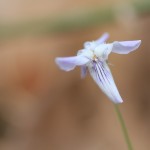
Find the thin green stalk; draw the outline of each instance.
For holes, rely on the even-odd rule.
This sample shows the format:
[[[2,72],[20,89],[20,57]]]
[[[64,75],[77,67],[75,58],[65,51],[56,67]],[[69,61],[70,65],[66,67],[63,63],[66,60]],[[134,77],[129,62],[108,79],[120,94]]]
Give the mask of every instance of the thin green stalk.
[[[117,114],[119,120],[122,130],[126,144],[127,144],[128,150],[133,150],[133,147],[130,139],[128,133],[125,123],[125,122],[121,113],[119,109],[119,107],[116,103],[114,106],[115,106],[115,110]]]

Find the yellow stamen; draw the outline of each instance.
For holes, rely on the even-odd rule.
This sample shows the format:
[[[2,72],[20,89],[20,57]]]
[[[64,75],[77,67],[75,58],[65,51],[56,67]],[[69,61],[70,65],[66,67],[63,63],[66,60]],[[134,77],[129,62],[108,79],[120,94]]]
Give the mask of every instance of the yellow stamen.
[[[97,60],[97,58],[95,54],[93,57],[93,60]]]

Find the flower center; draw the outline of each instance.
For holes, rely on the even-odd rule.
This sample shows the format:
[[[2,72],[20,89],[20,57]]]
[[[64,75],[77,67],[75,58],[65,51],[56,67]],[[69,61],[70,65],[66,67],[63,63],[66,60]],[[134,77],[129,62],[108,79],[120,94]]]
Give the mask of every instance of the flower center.
[[[96,55],[94,54],[93,53],[93,58],[91,58],[95,61],[99,60],[98,59]]]

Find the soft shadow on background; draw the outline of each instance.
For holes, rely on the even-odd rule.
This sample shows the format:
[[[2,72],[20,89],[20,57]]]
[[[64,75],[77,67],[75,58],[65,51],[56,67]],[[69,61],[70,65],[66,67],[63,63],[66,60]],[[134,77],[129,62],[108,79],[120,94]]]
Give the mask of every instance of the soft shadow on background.
[[[112,54],[109,59],[114,77],[119,90],[125,102],[119,106],[125,119],[135,150],[150,150],[150,145],[149,141],[150,137],[150,86],[149,53],[150,45],[149,41],[150,37],[150,2],[145,0],[124,1],[118,0],[87,0],[80,1],[66,0],[38,0],[34,1],[24,0],[1,0],[0,3],[0,149],[3,150],[95,150],[127,150],[122,134],[112,103],[108,99],[100,90],[88,75],[84,80],[80,80],[80,68],[68,73],[59,70],[54,61],[55,57],[76,55],[77,50],[81,49],[84,41],[92,40],[96,39],[105,32],[109,32],[111,36],[108,42],[126,40],[142,40],[142,44],[138,50],[128,55],[122,55]]]

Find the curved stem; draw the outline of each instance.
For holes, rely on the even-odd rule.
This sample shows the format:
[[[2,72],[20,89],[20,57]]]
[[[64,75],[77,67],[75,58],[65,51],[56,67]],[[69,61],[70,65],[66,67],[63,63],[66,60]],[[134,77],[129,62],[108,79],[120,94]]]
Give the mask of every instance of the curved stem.
[[[125,123],[125,122],[121,113],[119,109],[119,107],[116,103],[114,106],[115,106],[115,110],[117,114],[118,118],[119,121],[121,126],[125,141],[127,145],[128,149],[129,150],[133,150],[133,147],[130,139],[128,133]]]

